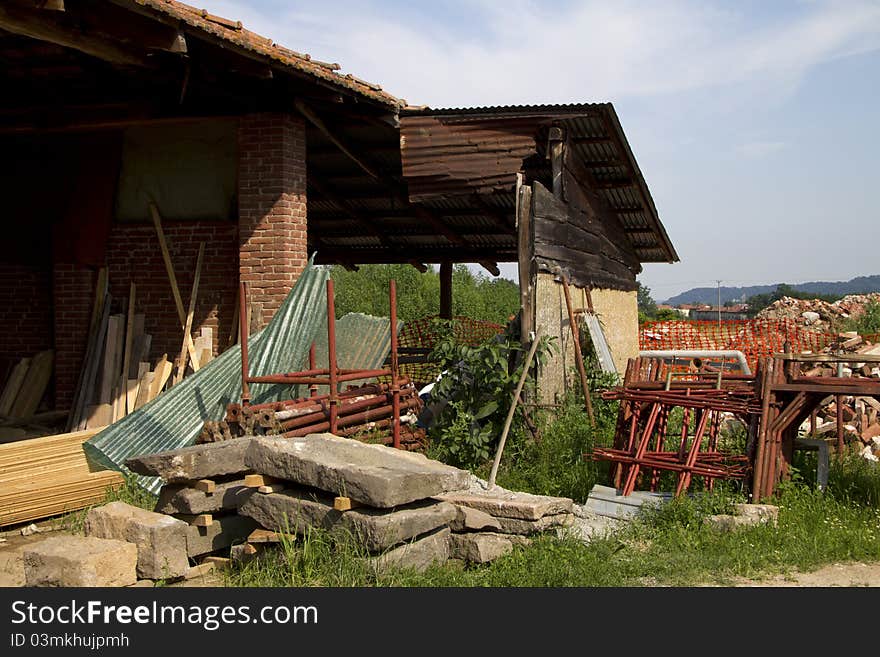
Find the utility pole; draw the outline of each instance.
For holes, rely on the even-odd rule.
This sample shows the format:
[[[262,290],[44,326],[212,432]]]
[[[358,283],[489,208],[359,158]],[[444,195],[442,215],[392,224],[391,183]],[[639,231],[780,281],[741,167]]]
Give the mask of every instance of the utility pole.
[[[721,316],[721,291],[720,286],[721,280],[716,278],[717,285],[718,299],[718,325],[720,330],[722,325]]]

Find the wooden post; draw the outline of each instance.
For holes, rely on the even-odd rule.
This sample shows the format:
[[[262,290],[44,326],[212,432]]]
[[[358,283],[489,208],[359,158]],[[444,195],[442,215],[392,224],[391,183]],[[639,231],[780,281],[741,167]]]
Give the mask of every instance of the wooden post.
[[[565,140],[564,131],[561,127],[554,126],[549,129],[548,144],[548,154],[551,161],[553,194],[559,200],[564,200],[563,185],[564,138]]]
[[[505,422],[496,452],[488,481],[488,489],[491,490],[495,485],[495,481],[506,440],[513,418],[518,400],[528,374],[531,363],[540,341],[541,328],[537,329],[536,334],[524,363],[523,370],[512,398],[510,407]]]
[[[516,209],[518,240],[518,271],[520,291],[521,315],[520,314],[521,343],[524,349],[529,340],[529,336],[534,326],[534,284],[532,267],[533,245],[531,222],[531,188],[523,184],[523,174],[517,174]]]
[[[452,319],[452,283],[453,265],[451,261],[443,261],[440,265],[440,317],[443,319]]]

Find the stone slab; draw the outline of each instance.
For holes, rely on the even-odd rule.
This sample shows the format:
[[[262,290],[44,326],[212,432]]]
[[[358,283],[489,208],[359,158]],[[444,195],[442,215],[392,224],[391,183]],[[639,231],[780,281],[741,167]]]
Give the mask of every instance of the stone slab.
[[[778,506],[767,504],[734,504],[734,515],[753,520],[754,524],[769,523],[775,525],[777,524],[779,510]]]
[[[140,578],[151,579],[164,579],[183,576],[189,567],[186,545],[187,524],[170,516],[156,513],[118,501],[90,509],[86,516],[84,525],[85,535],[106,539],[124,540],[137,546],[137,573]]]
[[[137,569],[138,549],[134,544],[119,540],[67,535],[46,538],[23,549],[26,586],[37,587],[106,587],[129,586],[137,581]]]
[[[361,507],[345,511],[338,511],[333,508],[334,497],[318,492],[299,489],[292,489],[277,493],[253,496],[240,508],[239,513],[250,517],[267,529],[303,534],[309,527],[317,527],[336,532],[348,532],[370,552],[379,552],[395,545],[449,524],[456,516],[456,509],[450,504],[433,501],[421,501],[390,510]]]
[[[410,542],[388,551],[381,555],[369,558],[370,567],[380,574],[396,569],[413,569],[419,572],[423,572],[433,564],[442,565],[449,560],[451,531],[445,527]]]
[[[527,493],[509,491],[500,487],[496,487],[491,490],[481,490],[473,487],[465,491],[455,491],[436,496],[441,499],[457,505],[473,508],[497,518],[510,518],[534,521],[548,515],[571,512],[573,507],[573,501],[569,498],[535,495]]]
[[[470,478],[470,473],[427,458],[421,454],[399,450],[381,445],[369,444],[328,434],[313,434],[300,438],[261,437],[252,439],[245,456],[245,466],[259,473],[320,489],[337,496],[346,496],[365,505],[380,508],[390,508],[431,497],[466,486]]]
[[[644,491],[636,491],[627,496],[620,495],[615,488],[597,484],[592,488],[585,505],[589,510],[599,515],[617,519],[630,520],[637,516],[641,511],[642,507],[648,505],[660,505],[672,499],[672,493],[655,493]]]
[[[558,514],[544,516],[536,520],[525,520],[513,518],[498,518],[500,526],[499,532],[507,534],[517,534],[526,536],[543,532],[551,529],[572,526],[574,518],[574,513],[560,513]]]
[[[176,513],[191,514],[214,513],[226,510],[234,510],[244,503],[256,489],[244,486],[244,479],[227,482],[217,483],[213,494],[209,494],[185,484],[167,484],[162,487],[155,509],[159,513],[172,514]]]
[[[235,514],[215,517],[211,525],[205,527],[192,525],[186,525],[186,552],[189,557],[194,557],[227,549],[238,543],[243,542],[252,531],[258,528],[257,523],[251,518]]]
[[[125,466],[133,472],[147,476],[157,476],[169,483],[190,481],[240,473],[247,470],[244,464],[244,454],[251,440],[251,437],[240,437],[229,440],[196,445],[158,453],[133,457],[125,461]]]
[[[456,518],[450,524],[450,529],[454,532],[476,531],[496,529],[500,529],[500,524],[497,519],[485,512],[466,506],[454,505],[457,512]]]
[[[470,532],[466,533],[452,533],[450,537],[450,557],[474,563],[488,563],[512,551],[515,545],[525,543],[529,540],[516,535],[489,532]]]

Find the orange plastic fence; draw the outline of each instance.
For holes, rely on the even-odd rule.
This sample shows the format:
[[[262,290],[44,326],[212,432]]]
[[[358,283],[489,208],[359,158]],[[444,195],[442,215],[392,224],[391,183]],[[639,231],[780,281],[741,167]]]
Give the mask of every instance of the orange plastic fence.
[[[433,348],[438,336],[433,329],[433,324],[440,316],[430,316],[421,319],[406,322],[400,330],[398,340],[402,358],[407,357],[406,348],[429,350]],[[478,345],[496,336],[504,330],[503,326],[491,322],[478,320],[462,316],[453,317],[453,335],[458,343],[473,346]],[[438,366],[429,362],[400,364],[400,373],[417,383],[427,383],[434,380],[440,372]]]
[[[754,370],[760,357],[783,351],[784,342],[789,341],[792,352],[817,352],[837,339],[837,334],[811,331],[791,320],[752,319],[748,320],[708,321],[662,321],[645,323],[640,327],[639,342],[640,350],[689,350],[693,349],[714,350],[738,350],[744,353],[749,366]]]

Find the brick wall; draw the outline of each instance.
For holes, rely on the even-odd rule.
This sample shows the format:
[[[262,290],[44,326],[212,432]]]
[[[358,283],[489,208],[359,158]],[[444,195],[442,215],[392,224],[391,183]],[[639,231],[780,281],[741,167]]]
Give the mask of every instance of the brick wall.
[[[56,263],[53,270],[52,296],[55,310],[54,317],[55,367],[55,407],[59,409],[70,409],[88,338],[88,328],[94,301],[94,295],[96,280],[96,270],[82,265]]]
[[[291,115],[262,113],[241,117],[238,134],[239,160],[239,204],[240,280],[247,282],[250,302],[263,313],[255,322],[262,327],[269,321],[304,268],[307,260],[306,177],[305,127],[302,120]]]
[[[2,340],[0,340],[0,391],[5,383],[8,366],[27,356],[32,356],[38,352],[52,347],[52,340],[51,271],[48,266],[37,266],[24,264],[0,263],[0,312],[2,331]]]
[[[201,327],[212,327],[214,340],[213,349],[215,355],[225,349],[232,325],[237,281],[237,227],[231,222],[205,223],[163,221],[163,230],[183,303],[184,311],[188,309],[200,241],[206,242],[193,321],[193,334],[198,335]],[[151,364],[166,352],[171,362],[179,354],[182,343],[182,333],[174,299],[153,224],[118,224],[113,227],[108,244],[107,260],[110,292],[115,301],[111,312],[122,312],[121,301],[128,298],[130,282],[135,282],[135,313],[144,313],[144,331],[152,336]]]

